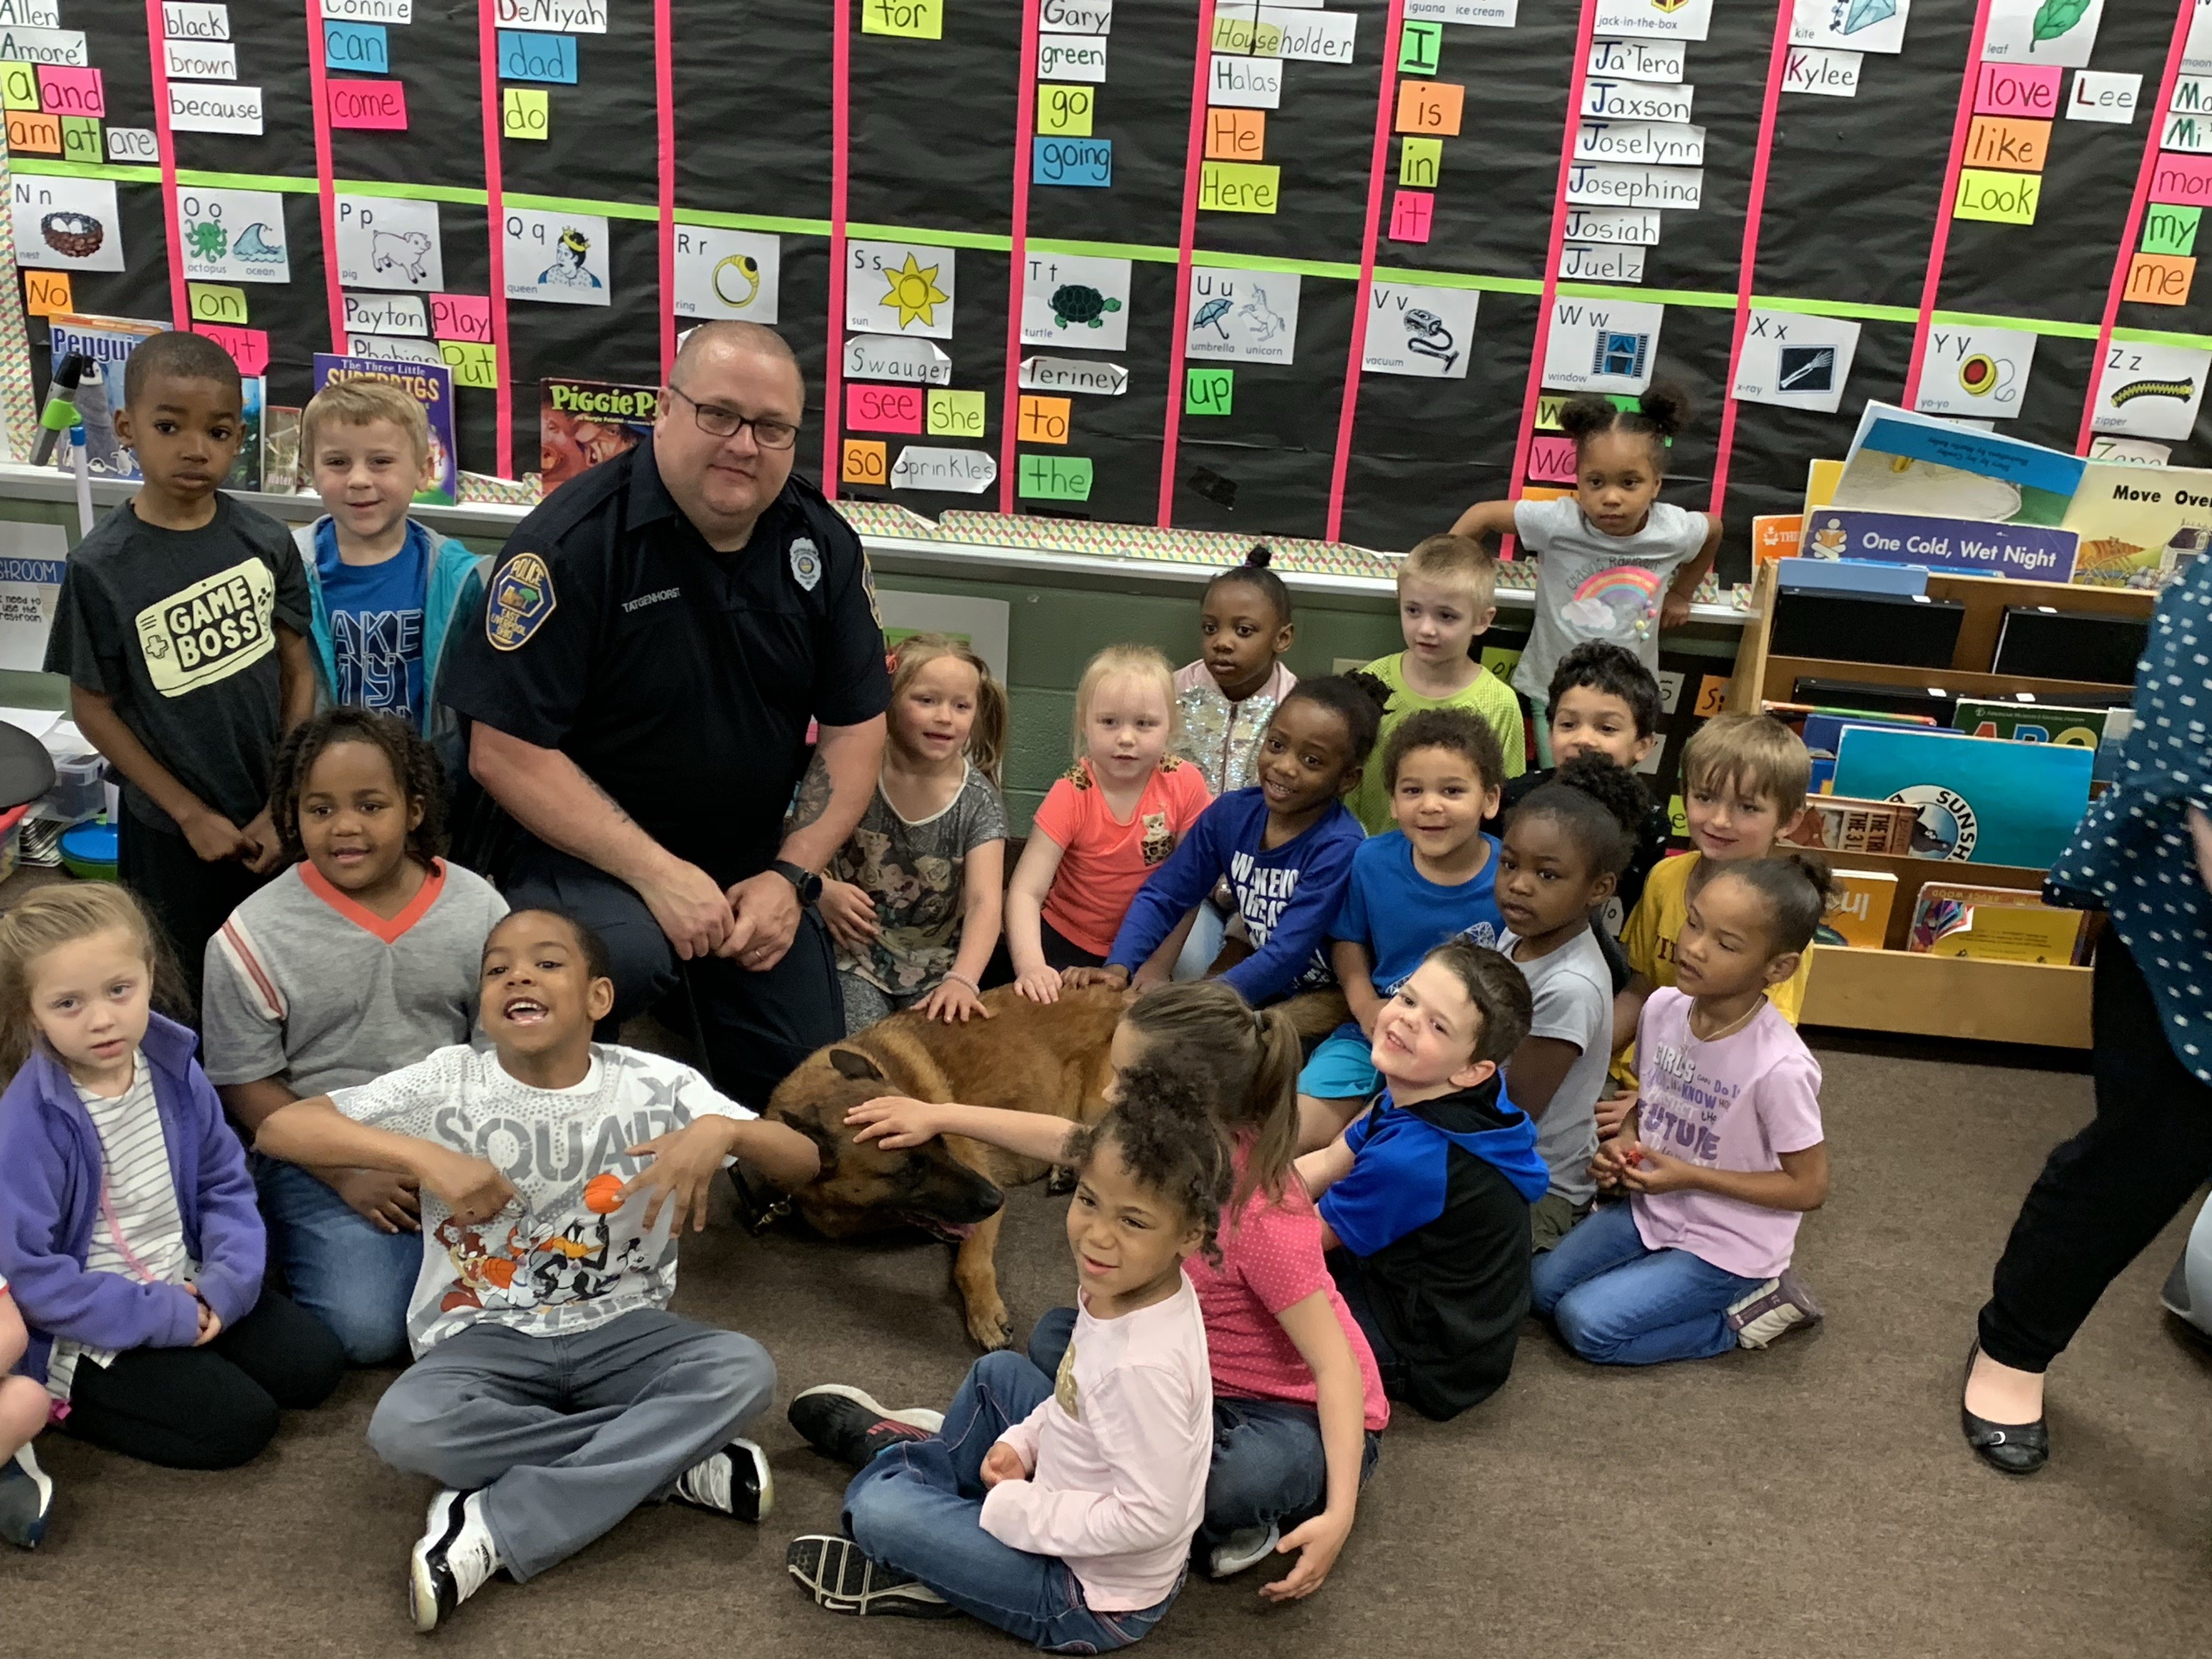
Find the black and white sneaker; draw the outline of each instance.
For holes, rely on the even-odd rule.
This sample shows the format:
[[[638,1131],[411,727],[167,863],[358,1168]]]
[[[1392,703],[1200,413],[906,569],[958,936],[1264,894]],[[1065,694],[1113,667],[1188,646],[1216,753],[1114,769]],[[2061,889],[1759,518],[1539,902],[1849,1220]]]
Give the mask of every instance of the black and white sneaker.
[[[675,1501],[754,1522],[766,1517],[774,1508],[773,1477],[763,1449],[750,1440],[738,1437],[691,1467],[678,1480],[670,1497]]]
[[[886,1407],[865,1391],[851,1385],[827,1384],[806,1389],[795,1397],[787,1409],[788,1422],[817,1451],[856,1468],[864,1467],[887,1447],[927,1438],[942,1430],[943,1413],[922,1408],[893,1409]]]
[[[951,1617],[958,1612],[944,1597],[913,1577],[867,1557],[852,1540],[841,1536],[814,1534],[797,1538],[787,1547],[787,1571],[811,1595],[817,1605],[834,1612],[860,1616]]]
[[[483,1586],[501,1565],[496,1544],[482,1515],[482,1494],[449,1489],[440,1492],[429,1507],[426,1530],[411,1552],[410,1596],[414,1625],[418,1632],[428,1633]]]
[[[1280,1540],[1280,1528],[1272,1522],[1265,1528],[1255,1527],[1235,1531],[1211,1550],[1206,1565],[1207,1577],[1218,1580],[1232,1577],[1261,1563],[1275,1552]]]
[[[52,1504],[53,1483],[40,1469],[31,1445],[26,1443],[6,1461],[0,1461],[0,1539],[25,1549],[34,1548],[43,1539]]]
[[[1820,1322],[1825,1316],[1825,1310],[1794,1271],[1787,1268],[1778,1277],[1764,1282],[1728,1310],[1727,1319],[1741,1347],[1752,1350],[1765,1349],[1790,1330]]]

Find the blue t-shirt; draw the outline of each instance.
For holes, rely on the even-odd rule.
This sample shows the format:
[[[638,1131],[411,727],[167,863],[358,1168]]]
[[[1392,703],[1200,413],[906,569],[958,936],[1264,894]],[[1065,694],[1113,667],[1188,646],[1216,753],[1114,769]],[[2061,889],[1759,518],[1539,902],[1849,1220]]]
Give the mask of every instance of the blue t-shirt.
[[[373,566],[347,565],[340,560],[334,526],[325,520],[316,531],[316,564],[330,623],[335,672],[334,701],[392,714],[421,730],[425,710],[424,606],[433,544],[426,528],[410,520],[405,542],[394,557]]]
[[[1350,878],[1328,936],[1364,945],[1372,963],[1370,977],[1376,993],[1388,999],[1415,969],[1431,949],[1461,934],[1479,945],[1493,946],[1506,931],[1495,900],[1494,887],[1498,862],[1498,842],[1485,834],[1489,855],[1475,877],[1452,887],[1431,882],[1416,870],[1413,845],[1401,830],[1393,830],[1364,841],[1354,853]]]

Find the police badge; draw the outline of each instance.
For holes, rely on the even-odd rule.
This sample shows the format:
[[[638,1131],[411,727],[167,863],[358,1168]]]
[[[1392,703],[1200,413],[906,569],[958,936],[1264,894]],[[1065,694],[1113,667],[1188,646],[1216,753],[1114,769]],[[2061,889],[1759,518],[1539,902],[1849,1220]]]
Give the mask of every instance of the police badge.
[[[792,574],[802,589],[811,592],[820,582],[823,568],[822,556],[815,543],[810,537],[801,536],[792,540],[788,549]]]

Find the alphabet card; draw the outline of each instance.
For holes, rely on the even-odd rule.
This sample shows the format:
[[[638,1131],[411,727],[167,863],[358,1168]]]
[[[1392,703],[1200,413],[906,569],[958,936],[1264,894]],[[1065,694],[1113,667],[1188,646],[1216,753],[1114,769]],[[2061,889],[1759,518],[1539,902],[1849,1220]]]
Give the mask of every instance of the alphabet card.
[[[1546,351],[1543,386],[1562,391],[1640,393],[1650,384],[1664,311],[1662,305],[1645,302],[1556,300]]]
[[[1294,362],[1301,279],[1297,274],[1195,266],[1190,273],[1189,315],[1185,350],[1189,358],[1288,365]]]
[[[1364,373],[1462,380],[1467,377],[1480,295],[1476,289],[1377,283],[1371,288],[1363,354]]]
[[[1599,35],[1701,42],[1707,39],[1713,8],[1711,0],[1599,0],[1594,31]]]
[[[1132,264],[1127,259],[1031,252],[1027,257],[1024,288],[1021,339],[1024,344],[1115,351],[1127,349]]]
[[[677,315],[698,319],[748,320],[772,325],[777,322],[780,289],[780,239],[775,234],[679,224],[675,230],[676,292],[673,310]]]
[[[341,283],[347,288],[436,291],[445,288],[437,205],[435,202],[339,194],[336,198],[336,240]]]
[[[511,208],[505,213],[505,293],[507,299],[574,305],[606,307],[611,300],[608,258],[608,221],[605,216]]]
[[[2021,413],[2039,337],[2030,331],[1979,326],[1968,328],[1939,325],[1931,330],[1915,408],[1920,413],[1974,418],[2013,418]]]
[[[845,291],[846,326],[854,331],[938,338],[952,338],[954,327],[956,255],[953,248],[854,240],[848,244]]]
[[[1791,33],[1792,45],[1893,54],[1901,52],[1910,0],[1795,0]]]
[[[11,203],[13,233],[18,263],[28,268],[121,271],[125,269],[115,184],[109,180],[17,173],[12,179]]]
[[[2008,61],[2077,68],[2086,66],[2090,61],[2100,23],[2104,0],[1990,0],[1983,58],[1984,62]]]
[[[2110,343],[2100,374],[2093,422],[2094,431],[2128,436],[2185,441],[2191,435],[2212,362],[2212,351],[2194,348],[2115,341]]]
[[[1838,412],[1862,327],[1856,320],[1754,309],[1751,313],[1732,393],[1736,400],[1832,413]]]
[[[178,216],[185,251],[186,276],[190,280],[286,284],[290,281],[282,196],[274,191],[209,190],[186,186],[178,191]]]

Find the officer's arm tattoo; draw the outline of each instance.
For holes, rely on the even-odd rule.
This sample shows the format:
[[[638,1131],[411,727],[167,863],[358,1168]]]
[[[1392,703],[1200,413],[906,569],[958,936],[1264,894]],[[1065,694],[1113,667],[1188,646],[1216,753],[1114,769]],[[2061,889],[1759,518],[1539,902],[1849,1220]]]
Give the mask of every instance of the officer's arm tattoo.
[[[815,752],[796,792],[782,830],[786,838],[808,828],[821,819],[828,810],[834,793],[832,781],[819,749]]]
[[[587,787],[615,821],[626,825],[634,823],[635,820],[619,803],[586,772],[580,767],[576,769]]]

